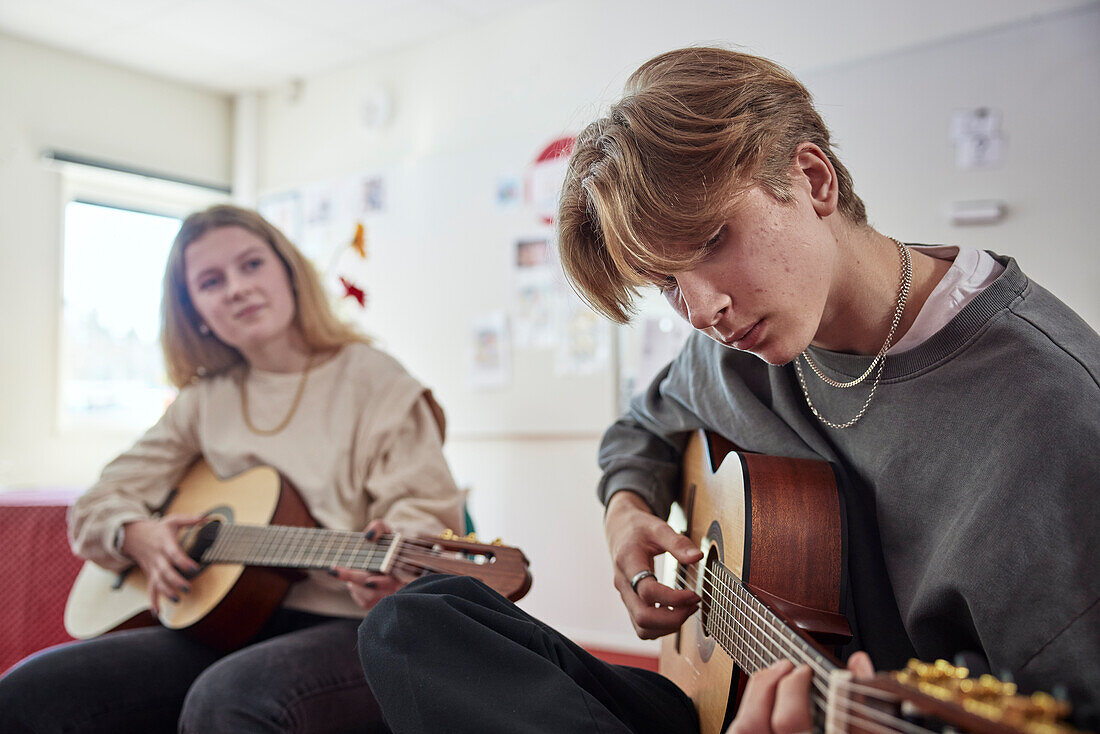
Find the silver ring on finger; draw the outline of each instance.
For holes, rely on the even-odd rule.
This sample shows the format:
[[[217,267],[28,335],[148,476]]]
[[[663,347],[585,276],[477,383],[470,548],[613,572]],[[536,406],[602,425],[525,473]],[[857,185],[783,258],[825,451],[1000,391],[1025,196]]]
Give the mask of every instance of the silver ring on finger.
[[[648,570],[642,570],[634,575],[631,579],[630,584],[632,591],[637,595],[637,585],[644,579],[650,577],[655,577],[655,572]]]

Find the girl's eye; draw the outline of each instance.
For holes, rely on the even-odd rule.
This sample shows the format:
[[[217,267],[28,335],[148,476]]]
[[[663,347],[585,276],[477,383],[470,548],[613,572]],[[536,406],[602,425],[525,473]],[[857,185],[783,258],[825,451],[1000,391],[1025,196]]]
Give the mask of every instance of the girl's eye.
[[[245,263],[245,270],[254,270],[262,265],[262,260],[258,258],[254,258],[249,260]]]
[[[199,290],[206,290],[213,287],[218,284],[218,278],[211,278],[203,279],[199,284]]]

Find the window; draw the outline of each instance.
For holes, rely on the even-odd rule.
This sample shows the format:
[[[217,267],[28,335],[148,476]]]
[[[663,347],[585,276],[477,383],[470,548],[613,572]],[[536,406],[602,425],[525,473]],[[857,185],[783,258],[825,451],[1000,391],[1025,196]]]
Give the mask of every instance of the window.
[[[59,423],[62,428],[137,430],[154,424],[177,393],[167,380],[159,340],[162,281],[169,250],[184,215],[225,197],[196,187],[149,179],[137,175],[67,166],[63,170],[64,194],[59,377]]]
[[[71,200],[64,211],[64,257],[62,326],[63,352],[62,411],[66,419],[75,423],[128,427],[153,424],[175,393],[167,381],[158,342],[161,283],[169,248],[182,220],[177,218]]]

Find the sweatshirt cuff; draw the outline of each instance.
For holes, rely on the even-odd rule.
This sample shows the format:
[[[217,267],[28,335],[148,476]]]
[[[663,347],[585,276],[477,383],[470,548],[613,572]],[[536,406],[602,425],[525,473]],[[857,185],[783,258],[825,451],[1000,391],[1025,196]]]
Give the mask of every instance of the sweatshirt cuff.
[[[149,519],[147,515],[135,513],[122,513],[107,522],[105,537],[107,555],[123,569],[136,563],[133,559],[121,552],[121,542],[116,546],[116,538],[121,541],[123,536],[123,528],[125,524],[139,520]]]
[[[613,495],[620,491],[627,490],[639,495],[647,504],[656,516],[667,520],[671,506],[671,500],[650,472],[637,468],[623,467],[604,474],[600,481],[597,491],[600,499],[606,507]]]

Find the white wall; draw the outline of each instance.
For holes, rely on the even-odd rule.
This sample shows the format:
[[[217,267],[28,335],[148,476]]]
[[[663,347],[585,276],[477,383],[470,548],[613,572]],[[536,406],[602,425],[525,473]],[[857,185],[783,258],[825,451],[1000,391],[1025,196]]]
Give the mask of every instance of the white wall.
[[[539,6],[463,35],[306,80],[302,86],[272,90],[261,103],[261,193],[365,171],[381,171],[391,184],[392,209],[373,233],[371,267],[379,268],[365,324],[427,384],[436,386],[455,427],[446,451],[458,476],[473,488],[472,507],[481,530],[527,549],[536,579],[525,608],[585,642],[640,650],[612,588],[594,492],[598,436],[587,430],[568,438],[486,436],[466,430],[454,404],[470,410],[471,400],[455,386],[470,317],[508,301],[508,247],[527,225],[521,214],[500,212],[491,205],[498,176],[519,172],[542,144],[561,132],[576,132],[616,95],[630,70],[659,51],[696,43],[739,43],[793,67],[817,95],[879,229],[900,238],[976,245],[1019,256],[1024,267],[1098,326],[1100,322],[1090,180],[1100,161],[1099,149],[1088,144],[1098,125],[1100,7],[1032,20],[1029,3],[1016,3],[1017,19],[1003,28],[978,32],[982,19],[964,3],[888,4],[892,12],[868,16],[862,3],[788,3],[790,18],[756,17],[749,4],[701,3],[673,16],[651,2],[577,2]],[[1004,164],[994,172],[956,172],[946,135],[953,110],[984,105],[1002,110],[1008,143]],[[947,225],[943,212],[950,200],[1000,197],[1010,205],[1009,219],[996,227],[961,229]],[[394,118],[382,132],[362,129],[358,109],[364,91],[380,84],[394,93]],[[905,25],[914,39],[946,17],[957,31],[953,39],[890,52],[889,34]]]
[[[1064,300],[1095,328],[1100,330],[1100,237],[1092,221],[1097,199],[1092,175],[1100,155],[1093,143],[1100,120],[1100,8],[1095,7],[1045,20],[1023,23],[961,40],[888,55],[868,62],[811,72],[804,75],[839,143],[839,153],[850,169],[875,227],[912,242],[965,244],[1015,256],[1026,273]],[[987,169],[959,170],[948,134],[954,111],[986,107],[1001,112],[1004,143],[1001,165]],[[952,227],[947,214],[952,202],[997,199],[1008,206],[1007,219],[999,226]]]
[[[53,149],[213,184],[226,185],[230,178],[230,104],[229,99],[0,35],[0,324],[0,485],[59,484],[88,485],[103,464],[133,440],[134,434],[62,433],[56,427],[57,348],[60,313],[62,200],[60,173],[40,162],[41,151]]]

